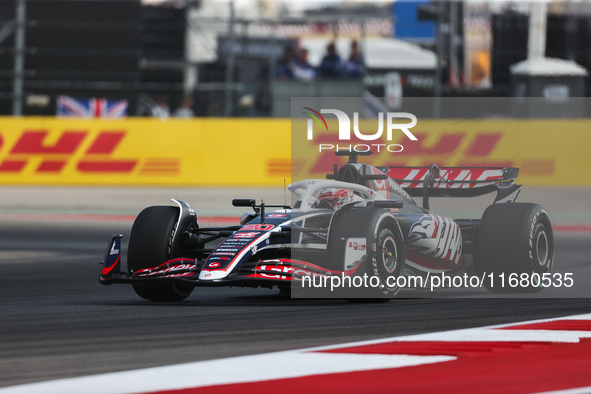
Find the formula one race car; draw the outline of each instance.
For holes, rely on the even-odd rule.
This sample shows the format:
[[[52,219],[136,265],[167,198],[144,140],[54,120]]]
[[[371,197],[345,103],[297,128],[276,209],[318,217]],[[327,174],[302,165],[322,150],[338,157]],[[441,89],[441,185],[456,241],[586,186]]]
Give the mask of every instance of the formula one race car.
[[[194,208],[184,201],[172,200],[177,206],[155,206],[144,209],[135,220],[131,231],[127,255],[127,273],[121,270],[121,235],[114,235],[110,240],[100,278],[101,284],[130,283],[140,297],[155,301],[179,301],[188,297],[196,286],[278,287],[285,292],[306,277],[358,277],[364,275],[375,277],[379,285],[366,287],[363,293],[347,293],[343,298],[390,299],[398,293],[401,285],[395,278],[411,274],[424,275],[492,275],[484,284],[490,291],[504,291],[507,287],[493,286],[492,277],[511,273],[543,276],[551,272],[554,258],[553,232],[548,215],[540,205],[514,202],[522,187],[515,184],[518,168],[416,167],[377,167],[357,162],[358,157],[372,152],[345,152],[336,155],[349,156],[349,162],[323,179],[302,180],[288,186],[297,199],[293,206],[266,205],[253,199],[234,199],[233,206],[252,207],[254,212],[243,215],[239,226],[200,228]],[[486,209],[481,219],[451,219],[429,211],[429,197],[468,197],[484,195],[496,191],[495,202]],[[519,290],[538,291],[543,286],[533,281]],[[422,197],[422,207],[416,204],[412,197]]]

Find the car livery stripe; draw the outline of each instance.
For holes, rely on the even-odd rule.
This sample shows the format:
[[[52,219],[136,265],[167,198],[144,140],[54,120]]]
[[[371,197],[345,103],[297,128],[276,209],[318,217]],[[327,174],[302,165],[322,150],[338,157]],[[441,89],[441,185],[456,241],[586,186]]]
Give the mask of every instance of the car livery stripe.
[[[112,265],[108,267],[104,266],[102,271],[102,275],[105,275],[112,271],[113,269],[117,264],[120,260],[121,256],[119,255],[117,259]]]
[[[231,272],[233,268],[237,265],[245,254],[251,250],[252,245],[257,244],[269,237],[268,232],[261,232],[259,236],[255,236],[253,240],[242,248],[235,256],[231,261],[228,267],[211,270],[207,269],[202,269],[201,274],[214,271],[220,271]],[[204,267],[208,266],[210,261],[209,256],[204,265]],[[263,237],[266,233],[267,237]],[[202,278],[206,280],[208,278]]]
[[[141,269],[137,271],[134,272],[134,275],[136,275],[147,272],[153,272],[168,268],[170,268],[172,264],[178,263],[178,265],[183,264],[187,264],[191,263],[195,266],[195,259],[191,259],[180,257],[181,258],[177,258],[170,260],[169,260],[162,264],[158,266],[150,268]]]
[[[350,270],[340,271],[336,271],[327,269],[314,264],[299,260],[289,259],[275,259],[273,260],[267,260],[259,261],[254,273],[246,276],[247,277],[254,277],[269,278],[287,280],[292,280],[292,277],[282,277],[287,273],[291,273],[300,271],[313,270],[305,273],[308,275],[316,274],[321,275],[339,275],[343,274],[349,276],[355,273],[364,264],[359,264],[354,268]],[[260,267],[265,267],[265,270],[270,271],[274,271],[274,269],[287,268],[291,268],[291,270],[285,271],[278,271],[274,274],[256,272],[263,269]]]
[[[283,223],[268,231],[262,231],[259,236],[254,237],[252,241],[243,247],[241,251],[237,253],[231,261],[227,268],[223,269],[208,270],[208,269],[203,268],[198,279],[202,280],[206,280],[219,279],[219,277],[214,278],[210,279],[204,276],[206,273],[210,273],[214,271],[224,271],[230,273],[239,263],[246,254],[251,251],[252,246],[266,240],[270,237],[270,233],[280,231],[282,226],[288,225],[292,221],[287,221]],[[209,261],[209,256],[204,265],[204,267],[208,267]],[[240,233],[240,231],[236,232],[232,237],[233,237]]]

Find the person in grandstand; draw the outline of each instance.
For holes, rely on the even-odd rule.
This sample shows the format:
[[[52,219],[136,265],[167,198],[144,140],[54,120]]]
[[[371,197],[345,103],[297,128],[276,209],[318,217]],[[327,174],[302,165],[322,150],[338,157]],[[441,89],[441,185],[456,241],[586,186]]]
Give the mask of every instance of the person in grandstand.
[[[284,53],[282,58],[278,62],[276,68],[276,75],[279,80],[284,81],[294,80],[294,74],[293,70],[295,66],[295,52],[292,46],[289,45],[284,48]]]
[[[336,43],[332,42],[327,45],[327,52],[318,68],[318,70],[323,77],[342,77],[344,73],[343,65],[341,57],[337,53],[335,44]]]
[[[293,71],[295,79],[307,82],[314,80],[316,77],[316,71],[313,66],[312,67],[308,61],[308,49],[303,48],[299,51],[297,60],[295,62]]]
[[[156,105],[151,108],[151,113],[153,117],[157,117],[163,119],[167,119],[170,115],[170,110],[168,104],[168,102],[163,97],[159,97],[154,101],[156,101]]]
[[[344,72],[345,76],[352,78],[358,78],[362,77],[365,70],[364,60],[357,41],[353,40],[351,43],[351,50],[350,55],[344,67]]]
[[[186,95],[183,99],[183,100],[180,107],[176,109],[173,115],[174,117],[179,118],[190,118],[194,117],[194,112],[192,108],[193,104],[193,99],[191,95]]]

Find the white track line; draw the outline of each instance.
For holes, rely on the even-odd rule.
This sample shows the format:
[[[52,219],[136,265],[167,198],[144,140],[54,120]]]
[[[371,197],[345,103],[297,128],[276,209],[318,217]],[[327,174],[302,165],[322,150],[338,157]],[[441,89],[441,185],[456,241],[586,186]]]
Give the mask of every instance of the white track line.
[[[483,335],[491,335],[485,338],[473,339],[481,341],[494,341],[493,336],[503,336],[503,339],[497,339],[497,341],[521,341],[526,340],[531,341],[535,341],[533,338],[540,338],[536,341],[547,341],[550,336],[543,335],[546,330],[507,330],[507,332],[525,332],[533,334],[526,339],[520,338],[509,339],[512,334],[503,334],[504,331],[494,329],[519,325],[562,320],[591,320],[591,313],[586,314],[544,319],[540,319],[481,327],[437,332],[379,339],[373,340],[360,341],[351,343],[321,346],[312,348],[302,349],[306,351],[318,351],[383,343],[399,341],[455,341],[470,340],[465,338],[475,337]],[[579,335],[583,333],[580,337],[586,337],[591,336],[591,332],[585,331],[549,331],[557,334],[561,338],[556,342],[573,342],[573,338],[570,334]],[[472,331],[480,331],[480,333],[468,333]],[[537,332],[541,332],[538,337]]]
[[[538,393],[536,394],[591,394],[591,387],[582,387],[580,388],[570,389],[564,390],[552,391],[548,392]]]
[[[443,356],[377,355],[357,354],[313,353],[297,351],[286,351],[273,353],[183,364],[106,374],[28,384],[0,389],[0,393],[23,394],[49,393],[64,394],[68,393],[101,394],[116,394],[139,393],[237,383],[253,382],[283,378],[290,378],[322,374],[362,371],[410,366],[454,360],[457,357]]]
[[[0,394],[52,394],[84,393],[91,394],[125,394],[200,387],[224,384],[253,382],[306,376],[413,366],[454,360],[456,357],[334,353],[317,353],[318,351],[392,342],[417,341],[521,341],[578,342],[580,338],[591,338],[591,332],[585,331],[515,330],[496,330],[500,328],[525,324],[562,320],[591,320],[591,314],[537,320],[475,328],[396,337],[303,349],[166,366],[64,379],[0,388]],[[567,391],[557,391],[551,394],[582,394],[590,391]],[[574,390],[587,390],[583,388]]]

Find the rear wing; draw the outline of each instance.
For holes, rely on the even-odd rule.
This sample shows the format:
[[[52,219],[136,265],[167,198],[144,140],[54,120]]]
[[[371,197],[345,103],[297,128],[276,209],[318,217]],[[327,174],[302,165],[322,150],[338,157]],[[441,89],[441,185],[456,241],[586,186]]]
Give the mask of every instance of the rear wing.
[[[423,197],[423,206],[428,209],[428,197],[474,197],[483,195],[493,192],[497,192],[495,203],[513,202],[517,198],[522,186],[514,184],[520,169],[513,167],[439,167],[433,164],[429,167],[412,167],[394,166],[378,167],[402,187],[410,195],[414,197]]]

